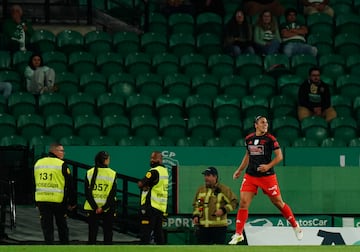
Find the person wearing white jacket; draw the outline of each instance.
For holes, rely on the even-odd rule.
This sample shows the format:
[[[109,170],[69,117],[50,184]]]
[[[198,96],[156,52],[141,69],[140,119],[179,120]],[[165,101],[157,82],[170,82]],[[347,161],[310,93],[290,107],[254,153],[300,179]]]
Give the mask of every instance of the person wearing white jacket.
[[[28,65],[25,69],[24,75],[26,79],[26,85],[27,91],[33,94],[39,95],[43,93],[56,91],[54,87],[55,81],[55,71],[51,68],[43,65],[42,57],[39,53],[34,53],[30,58]]]

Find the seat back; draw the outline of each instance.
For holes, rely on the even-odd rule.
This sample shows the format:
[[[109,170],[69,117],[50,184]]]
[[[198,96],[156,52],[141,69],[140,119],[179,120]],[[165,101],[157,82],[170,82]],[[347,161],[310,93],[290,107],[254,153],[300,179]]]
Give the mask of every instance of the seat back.
[[[103,116],[103,121],[102,128],[103,126],[103,131],[106,135],[107,136],[113,138],[117,141],[124,137],[129,136],[131,132],[129,119],[125,116],[123,115],[119,115],[115,114],[111,115],[110,114],[104,117]]]
[[[312,117],[307,117],[302,120],[301,123],[301,128],[303,136],[315,140],[319,145],[326,138],[331,134],[328,133],[330,133],[328,129],[328,125],[324,118],[317,116],[310,116]]]
[[[26,138],[28,140],[35,136],[39,136],[44,134],[45,132],[44,121],[43,117],[37,114],[23,114],[18,116],[17,123],[17,128],[22,137]]]

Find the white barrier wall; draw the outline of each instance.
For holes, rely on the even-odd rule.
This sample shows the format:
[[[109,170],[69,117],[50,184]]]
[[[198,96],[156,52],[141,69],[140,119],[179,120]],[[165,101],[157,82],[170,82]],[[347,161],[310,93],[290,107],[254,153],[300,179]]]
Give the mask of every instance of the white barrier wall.
[[[304,235],[303,240],[298,241],[291,227],[256,227],[247,225],[245,228],[246,237],[247,239],[248,245],[360,245],[360,228],[345,227],[341,228],[333,227],[303,227]]]

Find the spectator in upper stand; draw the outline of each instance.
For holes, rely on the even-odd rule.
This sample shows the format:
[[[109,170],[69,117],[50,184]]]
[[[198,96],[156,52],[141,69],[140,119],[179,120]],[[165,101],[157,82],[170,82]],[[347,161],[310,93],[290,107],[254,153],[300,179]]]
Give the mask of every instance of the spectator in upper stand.
[[[309,71],[309,76],[308,80],[304,81],[300,87],[298,93],[298,117],[301,122],[305,117],[314,116],[320,116],[324,118],[328,122],[337,117],[337,114],[335,110],[331,105],[331,94],[328,85],[321,80],[321,70],[317,67],[312,67]]]
[[[269,10],[273,15],[278,16],[284,15],[283,14],[285,9],[284,8],[280,3],[278,0],[244,0],[243,3],[244,11],[247,15],[252,16],[257,15],[261,13],[266,10]]]
[[[51,68],[47,66],[44,66],[42,57],[39,53],[34,53],[30,58],[28,65],[25,69],[24,75],[26,79],[26,87],[29,92],[36,95],[39,95],[43,93],[56,91],[55,82],[55,71]]]
[[[299,54],[309,54],[315,56],[317,55],[317,48],[306,43],[305,37],[308,32],[308,28],[304,25],[299,23],[297,20],[297,12],[294,8],[290,8],[286,10],[285,15],[286,23],[282,24],[280,30],[281,30],[281,34],[283,46],[283,51],[289,58],[294,55]]]
[[[334,17],[334,10],[329,5],[329,0],[303,0],[302,2],[304,6],[304,15],[310,15],[316,13],[324,13],[332,17]]]
[[[206,12],[212,12],[217,14],[221,16],[222,18],[225,14],[225,10],[223,0],[192,0],[193,3],[196,11],[196,14],[198,14]]]
[[[237,9],[233,16],[226,25],[225,29],[224,50],[232,56],[235,57],[243,53],[251,53],[251,54],[255,53],[253,46],[252,39],[252,26],[248,23],[244,13],[241,9]]]
[[[272,14],[269,10],[265,10],[259,15],[258,20],[254,28],[254,38],[255,48],[257,53],[266,55],[271,54],[278,53],[279,51],[281,40],[278,26],[275,18],[273,18]]]
[[[34,31],[30,22],[23,19],[23,12],[22,8],[18,5],[13,5],[11,8],[11,17],[5,20],[3,24],[3,31],[7,41],[7,45],[10,51],[14,52],[19,50],[24,51],[30,49],[30,39]]]

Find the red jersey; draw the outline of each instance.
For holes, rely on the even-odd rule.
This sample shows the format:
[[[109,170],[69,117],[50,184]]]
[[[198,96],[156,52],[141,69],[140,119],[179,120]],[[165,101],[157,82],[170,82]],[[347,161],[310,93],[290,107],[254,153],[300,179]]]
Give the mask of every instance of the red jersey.
[[[274,167],[270,168],[267,172],[263,173],[264,172],[258,172],[257,169],[261,164],[267,164],[271,162],[272,158],[272,154],[273,150],[279,149],[280,146],[277,140],[273,135],[269,133],[265,133],[264,135],[260,136],[256,136],[255,132],[254,132],[246,136],[245,141],[246,146],[249,156],[249,163],[246,169],[246,173],[252,176],[258,177],[267,176],[275,174]]]

